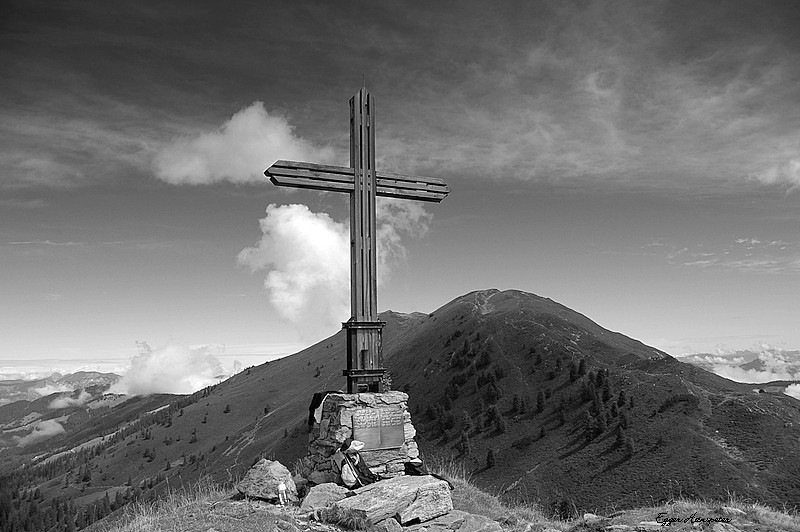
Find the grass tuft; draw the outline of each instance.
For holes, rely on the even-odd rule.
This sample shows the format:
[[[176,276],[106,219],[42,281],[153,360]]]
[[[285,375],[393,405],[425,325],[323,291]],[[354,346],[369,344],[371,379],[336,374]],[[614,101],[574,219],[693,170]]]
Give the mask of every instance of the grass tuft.
[[[318,517],[321,522],[337,525],[352,530],[369,530],[370,524],[365,515],[361,512],[335,506],[332,506],[319,510]]]

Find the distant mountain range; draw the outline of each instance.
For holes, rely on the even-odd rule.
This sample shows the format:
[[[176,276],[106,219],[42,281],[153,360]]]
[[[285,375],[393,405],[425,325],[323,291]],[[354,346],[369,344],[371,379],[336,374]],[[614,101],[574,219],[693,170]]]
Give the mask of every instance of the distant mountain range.
[[[385,312],[384,354],[395,388],[406,392],[425,459],[451,459],[463,464],[478,484],[511,499],[534,501],[553,513],[635,507],[681,496],[725,500],[731,493],[775,506],[800,504],[800,401],[781,393],[761,393],[751,385],[734,382],[600,326],[584,316],[549,299],[518,291],[482,290],[459,297],[430,314]],[[235,481],[260,456],[274,457],[289,467],[307,451],[307,408],[314,392],[344,387],[345,339],[341,332],[299,353],[246,370],[217,385],[188,396],[159,395],[131,398],[102,394],[102,386],[38,399],[11,420],[10,404],[0,407],[5,447],[0,453],[0,491],[10,497],[38,489],[43,500],[74,501],[74,508],[90,508],[95,519],[129,501],[208,475],[221,482]],[[58,431],[51,438],[35,432]]]
[[[0,380],[0,405],[22,400],[32,401],[54,393],[65,392],[72,392],[78,389],[96,385],[110,385],[119,380],[120,376],[113,373],[103,373],[91,371],[81,371],[64,375],[56,372],[45,378],[22,380],[24,379]]]

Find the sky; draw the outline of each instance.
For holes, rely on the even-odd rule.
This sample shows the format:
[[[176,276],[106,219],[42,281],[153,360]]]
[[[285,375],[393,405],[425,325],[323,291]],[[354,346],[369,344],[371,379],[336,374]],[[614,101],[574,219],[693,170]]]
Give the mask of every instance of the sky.
[[[312,2],[8,1],[0,12],[0,364],[56,367],[58,362],[109,368],[149,353],[160,353],[165,365],[176,346],[249,364],[295,351],[336,332],[349,317],[346,195],[284,189],[271,185],[262,172],[277,159],[348,165],[348,100],[365,82],[377,106],[377,163],[380,169],[443,178],[453,191],[440,205],[386,200],[379,205],[379,310],[430,312],[461,295],[480,288],[519,289],[553,299],[612,329],[674,354],[800,349],[800,54],[800,4],[794,1]]]

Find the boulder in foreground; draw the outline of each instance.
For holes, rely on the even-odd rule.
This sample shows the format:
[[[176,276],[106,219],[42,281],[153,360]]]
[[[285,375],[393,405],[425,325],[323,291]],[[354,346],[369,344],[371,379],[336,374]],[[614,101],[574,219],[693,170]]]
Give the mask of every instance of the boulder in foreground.
[[[381,481],[358,489],[355,496],[344,499],[334,504],[333,508],[352,515],[373,525],[388,518],[395,518],[403,525],[418,522],[424,522],[446,514],[453,510],[452,500],[448,483],[427,474],[426,476],[400,476]]]
[[[236,485],[236,489],[247,497],[263,499],[273,502],[278,502],[278,487],[281,482],[285,483],[287,497],[290,502],[299,502],[298,493],[291,474],[285,466],[277,461],[272,461],[262,458],[248,471],[243,479]]]

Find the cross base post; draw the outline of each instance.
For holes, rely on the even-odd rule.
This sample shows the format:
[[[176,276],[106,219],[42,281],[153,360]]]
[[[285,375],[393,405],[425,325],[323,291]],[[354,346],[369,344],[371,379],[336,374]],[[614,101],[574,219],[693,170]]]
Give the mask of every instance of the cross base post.
[[[347,369],[343,371],[343,375],[347,377],[347,387],[348,393],[383,392],[382,385],[386,371],[383,367],[382,352],[382,330],[386,323],[379,321],[357,321],[351,320],[342,324],[347,336]]]

